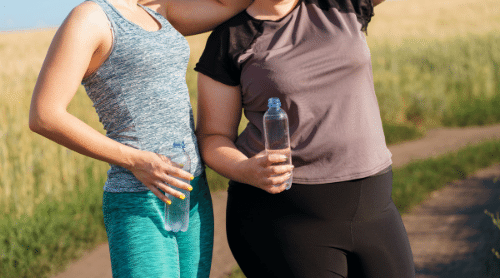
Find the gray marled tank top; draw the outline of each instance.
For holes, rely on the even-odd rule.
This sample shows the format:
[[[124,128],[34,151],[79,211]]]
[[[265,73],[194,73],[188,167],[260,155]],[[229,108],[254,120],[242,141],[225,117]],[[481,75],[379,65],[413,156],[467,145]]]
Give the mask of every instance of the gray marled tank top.
[[[161,29],[154,32],[147,31],[127,19],[112,5],[105,0],[88,0],[98,4],[105,12],[109,20],[113,34],[113,45],[111,54],[98,70],[82,82],[106,131],[106,136],[121,143],[138,149],[156,152],[163,146],[172,146],[174,140],[183,140],[191,160],[191,174],[198,177],[203,170],[194,133],[194,121],[185,77],[189,56],[189,46],[185,38],[162,16],[149,8],[141,6],[162,25]],[[133,192],[149,190],[129,171],[116,165],[111,165],[104,190],[110,192]]]

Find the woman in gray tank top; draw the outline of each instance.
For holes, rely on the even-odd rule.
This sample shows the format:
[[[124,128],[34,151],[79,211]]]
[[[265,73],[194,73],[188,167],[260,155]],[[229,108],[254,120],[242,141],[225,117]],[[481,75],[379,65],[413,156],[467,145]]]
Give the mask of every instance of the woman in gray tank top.
[[[192,35],[210,30],[246,7],[251,0],[199,0],[195,1],[175,0],[150,1],[124,0],[88,0],[74,8],[59,28],[48,51],[33,93],[29,124],[31,130],[84,155],[107,162],[111,165],[104,188],[103,209],[114,277],[209,277],[213,242],[213,216],[211,200],[194,133],[194,124],[185,77],[189,54],[189,46],[183,35]],[[174,188],[191,191],[189,228],[186,232],[174,233],[165,230],[164,207],[171,202],[164,193],[183,200],[185,196]],[[106,137],[67,112],[67,107],[81,82],[84,86],[106,131]],[[183,140],[192,163],[189,172],[174,167],[168,160],[155,154],[163,146],[171,146],[174,140]],[[192,181],[187,183],[178,179]]]

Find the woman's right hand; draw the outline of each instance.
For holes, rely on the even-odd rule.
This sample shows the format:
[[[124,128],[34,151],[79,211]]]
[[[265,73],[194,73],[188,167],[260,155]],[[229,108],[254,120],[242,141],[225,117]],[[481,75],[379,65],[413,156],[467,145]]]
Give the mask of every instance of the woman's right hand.
[[[267,154],[264,150],[256,155],[240,163],[242,178],[244,179],[244,183],[257,187],[271,194],[275,194],[280,193],[286,189],[286,181],[290,178],[294,165],[275,165],[275,164],[287,161],[287,156],[279,154]]]
[[[187,189],[191,186],[174,178],[177,177],[188,180],[193,177],[188,173],[179,169],[164,161],[154,153],[142,151],[123,145],[111,139],[68,112],[68,107],[84,77],[94,72],[102,63],[112,45],[112,36],[106,15],[97,4],[87,1],[74,8],[55,34],[44,61],[33,92],[29,118],[29,126],[31,130],[51,140],[81,154],[112,164],[121,166],[129,170],[159,198],[166,203],[171,202],[160,190],[179,198],[181,193],[166,185],[167,183],[178,188]]]
[[[171,186],[190,191],[192,190],[191,185],[178,179],[178,178],[189,181],[194,178],[190,173],[183,170],[172,162],[167,157],[148,151],[141,151],[140,154],[129,169],[139,181],[140,181],[158,197],[164,202],[171,205],[171,201],[163,192],[167,193],[177,198],[184,199],[185,196],[180,192],[171,187]]]

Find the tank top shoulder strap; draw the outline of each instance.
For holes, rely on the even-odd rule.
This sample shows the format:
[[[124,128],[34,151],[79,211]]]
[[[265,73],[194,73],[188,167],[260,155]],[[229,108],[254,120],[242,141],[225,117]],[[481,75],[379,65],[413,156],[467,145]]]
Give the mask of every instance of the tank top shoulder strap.
[[[93,2],[97,4],[102,8],[108,19],[112,27],[113,33],[117,31],[116,30],[120,29],[116,27],[125,25],[124,24],[124,20],[120,14],[112,4],[105,0],[85,0],[88,1]]]
[[[165,27],[169,26],[170,24],[170,23],[164,16],[148,7],[138,4],[140,6],[153,17],[162,25],[162,29],[166,29]]]
[[[90,1],[95,3],[99,5],[103,10],[107,16],[113,28],[114,32],[121,30],[130,30],[133,32],[137,31],[138,26],[127,19],[121,14],[119,10],[106,0],[85,0]],[[168,20],[163,16],[157,12],[153,10],[148,7],[138,4],[142,8],[160,23],[164,32],[165,30],[170,28],[163,28],[171,25]]]

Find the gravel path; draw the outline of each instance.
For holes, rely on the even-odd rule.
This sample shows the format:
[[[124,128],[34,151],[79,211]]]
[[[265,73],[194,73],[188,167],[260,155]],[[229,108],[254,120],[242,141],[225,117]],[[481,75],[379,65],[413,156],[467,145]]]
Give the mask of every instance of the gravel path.
[[[499,238],[498,229],[494,228],[490,217],[484,213],[485,208],[493,212],[500,211],[500,165],[494,165],[465,180],[455,182],[435,192],[425,201],[403,216],[403,220],[409,236],[415,261],[418,278],[500,277],[500,262],[493,258],[489,250],[494,246],[500,250],[500,241],[495,244],[490,241]],[[500,139],[500,125],[485,127],[459,128],[445,128],[429,131],[425,138],[388,147],[393,155],[393,167],[400,167],[414,159],[420,159],[438,155],[489,139]],[[227,244],[225,233],[225,205],[227,197],[226,192],[218,192],[212,195],[214,205],[215,223],[214,256],[210,278],[219,278],[227,276],[236,265]],[[72,264],[63,272],[53,278],[111,278],[109,255],[107,244],[103,244]]]

